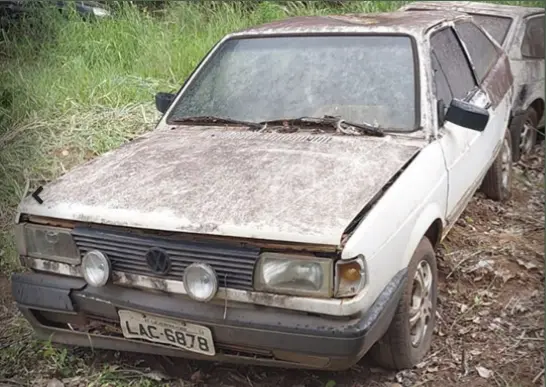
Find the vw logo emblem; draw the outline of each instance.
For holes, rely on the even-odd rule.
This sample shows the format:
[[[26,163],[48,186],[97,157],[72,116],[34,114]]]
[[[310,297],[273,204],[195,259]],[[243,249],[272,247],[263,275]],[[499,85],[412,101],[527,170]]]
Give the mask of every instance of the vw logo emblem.
[[[149,250],[146,254],[146,261],[149,267],[154,273],[161,274],[166,274],[170,271],[171,265],[171,261],[169,255],[163,250],[159,248],[154,247]]]

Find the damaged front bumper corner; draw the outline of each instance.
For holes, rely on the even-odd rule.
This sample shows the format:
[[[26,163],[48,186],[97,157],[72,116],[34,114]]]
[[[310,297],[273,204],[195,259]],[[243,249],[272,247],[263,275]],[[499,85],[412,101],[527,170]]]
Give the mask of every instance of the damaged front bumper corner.
[[[397,274],[366,313],[350,317],[331,317],[255,305],[200,303],[181,295],[170,295],[112,285],[99,288],[89,287],[83,279],[40,273],[15,274],[12,278],[12,292],[20,310],[33,327],[40,338],[63,344],[196,359],[281,367],[338,370],[347,369],[356,363],[384,333],[390,324],[405,284],[407,274],[405,270]],[[139,312],[147,315],[200,325],[210,329],[216,350],[213,356],[183,350],[170,345],[155,343],[144,340],[124,337],[120,325],[119,310]]]

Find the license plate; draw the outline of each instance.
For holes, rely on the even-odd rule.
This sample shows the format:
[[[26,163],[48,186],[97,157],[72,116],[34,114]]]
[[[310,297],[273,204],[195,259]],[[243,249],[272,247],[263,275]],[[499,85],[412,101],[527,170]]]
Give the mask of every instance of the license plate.
[[[136,338],[158,343],[174,345],[189,351],[211,356],[215,356],[215,350],[210,329],[206,327],[194,324],[144,314],[126,310],[119,310],[118,313],[120,317],[121,326],[124,337],[129,338]]]

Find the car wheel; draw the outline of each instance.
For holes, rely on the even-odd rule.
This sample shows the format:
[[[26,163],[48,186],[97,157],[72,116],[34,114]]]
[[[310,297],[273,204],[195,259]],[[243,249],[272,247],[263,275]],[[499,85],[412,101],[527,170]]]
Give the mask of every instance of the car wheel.
[[[504,201],[509,199],[511,195],[512,176],[513,172],[512,165],[512,141],[508,130],[506,133],[499,153],[487,173],[484,179],[480,190],[489,198],[496,201]]]
[[[519,161],[522,156],[530,154],[537,142],[538,114],[534,108],[529,107],[520,119],[514,120],[511,125],[510,129],[513,133],[512,141],[513,145],[513,161]]]
[[[436,317],[437,295],[437,269],[435,252],[431,243],[425,236],[420,242],[408,266],[408,275],[405,288],[392,321],[386,333],[371,349],[370,355],[377,364],[385,368],[398,370],[411,368],[420,363],[430,348]]]
[[[526,155],[531,153],[537,141],[537,135],[538,115],[536,111],[531,107],[526,111],[524,118],[523,126],[521,132],[520,142],[519,147],[520,151],[520,155]]]

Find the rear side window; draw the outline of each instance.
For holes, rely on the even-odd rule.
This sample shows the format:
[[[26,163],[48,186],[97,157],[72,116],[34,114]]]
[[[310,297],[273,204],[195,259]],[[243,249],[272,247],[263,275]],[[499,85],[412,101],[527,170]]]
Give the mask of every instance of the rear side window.
[[[522,56],[527,57],[544,59],[544,52],[545,48],[544,43],[544,22],[545,24],[544,16],[540,16],[529,19],[526,23],[525,35],[523,41],[521,49]]]
[[[480,82],[485,78],[490,69],[497,60],[499,55],[496,48],[489,38],[476,26],[471,23],[461,23],[456,25],[456,29],[465,45],[467,49],[475,69],[477,77]]]
[[[431,38],[432,53],[435,58],[436,64],[444,73],[453,98],[462,99],[476,86],[472,74],[471,69],[460,44],[454,32],[451,28],[446,28],[434,34]],[[451,101],[445,101],[447,105]]]
[[[475,14],[471,14],[476,24],[483,28],[486,31],[495,39],[497,43],[502,46],[505,40],[512,22],[512,18]]]

